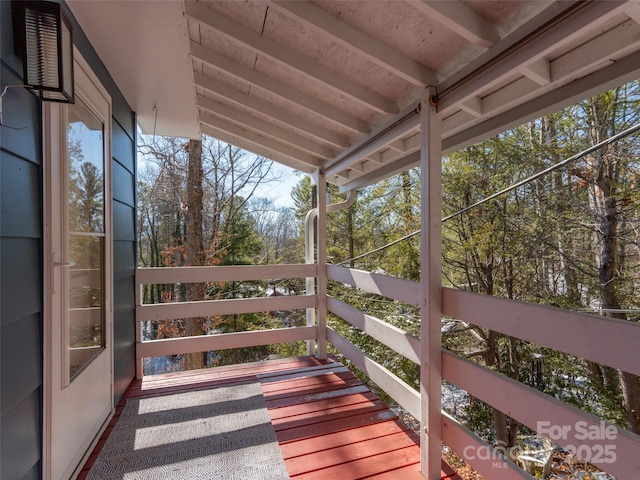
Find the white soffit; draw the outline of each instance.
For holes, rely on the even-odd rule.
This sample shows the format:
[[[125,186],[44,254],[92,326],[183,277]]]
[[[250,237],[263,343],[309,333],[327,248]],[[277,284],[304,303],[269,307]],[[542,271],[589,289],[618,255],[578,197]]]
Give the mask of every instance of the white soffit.
[[[137,121],[144,133],[163,135],[193,138],[200,137],[200,127],[198,123],[186,21],[183,15],[182,1],[109,1],[67,0],[70,9],[131,107],[137,113]],[[154,105],[158,108],[157,123]]]

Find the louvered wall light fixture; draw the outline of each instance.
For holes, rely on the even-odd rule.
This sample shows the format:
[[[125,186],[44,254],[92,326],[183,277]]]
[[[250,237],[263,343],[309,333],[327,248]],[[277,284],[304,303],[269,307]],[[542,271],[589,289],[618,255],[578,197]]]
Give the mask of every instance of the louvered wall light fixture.
[[[41,100],[74,103],[73,52],[73,39],[72,24],[59,3],[40,1],[12,1],[13,13],[14,39],[16,50],[22,56],[24,68],[24,86],[34,92]]]

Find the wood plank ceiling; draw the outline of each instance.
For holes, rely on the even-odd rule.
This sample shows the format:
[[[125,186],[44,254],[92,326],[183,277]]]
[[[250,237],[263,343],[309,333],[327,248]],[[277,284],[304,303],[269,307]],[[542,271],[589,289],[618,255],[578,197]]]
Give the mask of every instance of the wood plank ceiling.
[[[410,116],[424,87],[434,84],[443,95],[437,107],[444,119],[444,139],[454,137],[507,111],[613,63],[640,49],[640,29],[637,3],[594,2],[588,3],[525,1],[244,1],[204,1],[184,3],[188,26],[197,106],[202,132],[308,172],[323,166],[332,182],[351,188],[417,163],[419,144],[419,123]],[[376,142],[361,143],[376,130],[406,116],[405,124]],[[448,148],[455,148],[476,138],[464,136]],[[358,155],[344,155],[357,149]]]
[[[640,3],[636,1],[462,0],[322,0],[318,1],[244,0],[188,0],[181,2],[186,41],[190,62],[171,63],[166,61],[153,73],[159,86],[163,78],[177,76],[185,64],[192,82],[190,86],[200,131],[308,173],[320,167],[331,181],[345,190],[357,188],[418,163],[420,135],[415,109],[426,86],[437,87],[437,109],[443,120],[443,148],[449,152],[547,112],[637,77],[640,72]],[[138,26],[155,10],[175,14],[160,2],[85,2],[68,0],[99,52],[108,58],[108,40],[114,36],[104,20],[129,18]],[[144,29],[131,28],[128,44],[135,45],[141,59],[126,70],[122,52],[104,63],[125,79],[153,53],[153,42],[144,50]],[[143,127],[164,120],[139,114]],[[136,92],[127,99],[136,108]],[[141,95],[149,93],[138,86]]]

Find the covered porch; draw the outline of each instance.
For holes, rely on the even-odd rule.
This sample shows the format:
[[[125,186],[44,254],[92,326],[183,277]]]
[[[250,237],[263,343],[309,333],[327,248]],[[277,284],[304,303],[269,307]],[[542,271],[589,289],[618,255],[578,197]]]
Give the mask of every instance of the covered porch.
[[[258,368],[257,379],[284,374],[290,365],[311,373],[334,369],[331,348],[353,364],[420,424],[418,439],[391,419],[408,445],[391,453],[373,448],[365,465],[376,465],[406,449],[406,463],[397,467],[431,480],[453,475],[442,467],[442,444],[448,446],[487,479],[532,478],[510,459],[440,408],[443,379],[537,432],[541,425],[570,426],[562,442],[592,450],[602,446],[602,438],[582,438],[576,424],[595,430],[602,427],[601,419],[442,348],[443,317],[554,349],[625,372],[640,375],[637,352],[640,330],[635,323],[475,294],[441,285],[441,156],[556,109],[640,76],[640,13],[636,2],[427,2],[164,2],[161,7],[132,6],[125,12],[109,1],[91,5],[69,1],[70,7],[134,109],[145,132],[195,137],[203,132],[312,175],[317,188],[316,231],[309,227],[307,264],[226,267],[137,268],[136,289],[152,284],[202,283],[297,278],[307,282],[306,295],[145,305],[139,297],[135,311],[137,378],[124,397],[210,385],[233,381],[246,368]],[[327,204],[327,183],[337,185],[341,193],[352,192],[414,166],[421,167],[421,217],[420,283],[335,265],[327,262],[326,216],[342,206]],[[308,358],[207,372],[171,374],[154,379],[142,376],[144,358],[299,341],[308,341]],[[149,321],[300,309],[308,310],[306,326],[238,333],[143,341],[143,323]],[[331,281],[421,309],[420,335],[411,335],[327,293]],[[327,324],[332,314],[416,364],[420,372],[419,385],[409,385]],[[622,480],[640,475],[637,457],[639,436],[618,428],[615,437],[606,441],[615,450],[616,462],[604,457],[590,459],[594,465]],[[359,471],[358,450],[336,432],[326,432],[335,443],[320,449],[339,449],[342,463],[311,467],[315,473],[334,468],[338,477],[354,466],[358,478],[400,474],[390,469]],[[287,449],[313,443],[296,437],[280,442],[290,474],[312,479],[312,473],[296,469],[296,458],[321,458],[317,451],[287,453]],[[158,50],[170,68],[187,63],[187,80],[176,83],[178,75],[157,75]],[[126,48],[139,25],[148,25],[148,36],[139,50]],[[182,39],[164,49],[167,17]],[[331,423],[333,403],[316,409],[318,424]],[[117,40],[104,26],[111,22],[125,33]],[[285,434],[276,417],[271,416],[280,440]],[[277,393],[263,387],[267,403]],[[154,88],[148,88],[148,78],[157,78]]]

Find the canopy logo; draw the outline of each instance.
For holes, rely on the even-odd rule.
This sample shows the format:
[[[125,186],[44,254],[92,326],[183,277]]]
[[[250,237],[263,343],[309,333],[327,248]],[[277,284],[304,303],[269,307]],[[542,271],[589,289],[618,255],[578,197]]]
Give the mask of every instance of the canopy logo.
[[[492,461],[492,468],[508,468],[507,459],[514,459],[518,448],[517,446],[507,447],[504,441],[498,441],[496,446],[487,445],[477,446],[468,445],[464,449],[462,453],[463,458],[469,462],[476,460]]]

